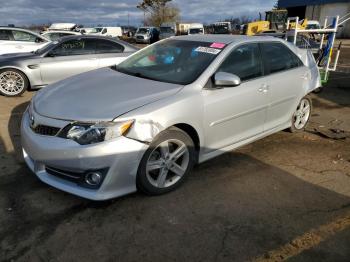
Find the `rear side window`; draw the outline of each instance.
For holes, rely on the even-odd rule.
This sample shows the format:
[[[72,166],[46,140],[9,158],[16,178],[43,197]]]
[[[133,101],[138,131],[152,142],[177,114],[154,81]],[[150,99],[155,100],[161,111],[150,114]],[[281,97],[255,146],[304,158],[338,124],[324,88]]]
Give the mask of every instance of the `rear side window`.
[[[97,53],[101,54],[106,53],[121,53],[124,51],[124,47],[121,45],[117,43],[111,41],[105,40],[96,40],[97,42]]]
[[[301,60],[287,47],[284,44],[280,43],[262,43],[262,49],[264,53],[265,65],[266,63],[267,68],[270,73],[274,73],[283,71],[295,68],[301,66],[302,64]]]
[[[262,76],[262,63],[259,46],[257,43],[255,43],[242,45],[235,49],[224,61],[219,68],[218,72],[225,72],[234,74],[240,77],[242,81],[244,81]]]
[[[11,40],[11,38],[8,30],[0,30],[0,40]]]

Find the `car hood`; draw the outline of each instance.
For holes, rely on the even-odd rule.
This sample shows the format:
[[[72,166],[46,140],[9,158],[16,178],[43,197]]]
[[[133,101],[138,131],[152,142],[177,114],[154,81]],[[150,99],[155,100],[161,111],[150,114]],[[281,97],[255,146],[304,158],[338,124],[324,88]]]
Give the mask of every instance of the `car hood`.
[[[0,55],[0,61],[9,60],[11,60],[26,59],[36,58],[37,56],[38,55],[30,52],[26,52],[24,53],[8,53]]]
[[[39,91],[33,100],[35,111],[40,115],[52,118],[73,121],[110,121],[119,116],[135,109],[172,95],[178,92],[183,86],[179,85],[149,80],[120,73],[111,68],[107,67],[78,75],[72,77],[48,86]]]

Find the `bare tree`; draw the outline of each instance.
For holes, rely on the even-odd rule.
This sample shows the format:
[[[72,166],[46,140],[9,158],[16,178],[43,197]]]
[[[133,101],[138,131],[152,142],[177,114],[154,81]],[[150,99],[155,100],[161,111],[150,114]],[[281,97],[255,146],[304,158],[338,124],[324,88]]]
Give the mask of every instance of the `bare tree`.
[[[145,16],[144,20],[145,19],[144,23],[147,25],[159,26],[164,23],[171,22],[175,22],[179,20],[180,16],[180,10],[175,6],[171,4],[171,0],[144,0],[136,6],[144,12]],[[147,13],[147,18],[146,16]]]

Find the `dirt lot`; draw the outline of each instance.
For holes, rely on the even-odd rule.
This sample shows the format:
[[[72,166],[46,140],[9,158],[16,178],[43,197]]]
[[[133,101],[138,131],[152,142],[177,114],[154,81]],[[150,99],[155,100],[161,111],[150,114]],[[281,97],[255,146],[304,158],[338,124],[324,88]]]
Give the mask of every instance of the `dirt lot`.
[[[42,183],[27,169],[21,158],[19,126],[21,116],[34,92],[27,92],[22,97],[11,99],[0,96],[0,261],[248,261],[281,261],[287,259],[291,261],[349,261],[350,255],[350,138],[334,140],[335,133],[329,129],[350,131],[350,74],[332,74],[333,80],[322,94],[313,95],[314,110],[308,132],[296,134],[281,132],[233,152],[228,153],[198,166],[188,181],[175,192],[160,197],[148,197],[138,193],[114,200],[101,203],[92,202],[61,192]],[[347,134],[337,132],[338,138]]]

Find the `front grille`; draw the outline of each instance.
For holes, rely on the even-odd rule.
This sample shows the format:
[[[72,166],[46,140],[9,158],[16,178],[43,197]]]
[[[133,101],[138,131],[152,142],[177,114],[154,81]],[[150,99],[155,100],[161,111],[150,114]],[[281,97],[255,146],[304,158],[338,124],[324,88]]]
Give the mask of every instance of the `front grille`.
[[[49,136],[53,136],[57,135],[57,134],[60,130],[60,128],[49,126],[43,125],[39,125],[31,129],[36,133],[42,135]]]
[[[137,36],[137,39],[144,39],[144,37],[142,36]]]
[[[67,171],[63,170],[52,167],[46,166],[46,172],[51,175],[58,177],[62,179],[68,180],[74,182],[80,182],[83,178],[84,173],[82,173]]]

